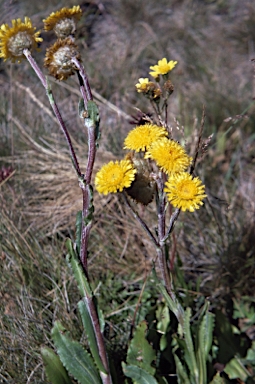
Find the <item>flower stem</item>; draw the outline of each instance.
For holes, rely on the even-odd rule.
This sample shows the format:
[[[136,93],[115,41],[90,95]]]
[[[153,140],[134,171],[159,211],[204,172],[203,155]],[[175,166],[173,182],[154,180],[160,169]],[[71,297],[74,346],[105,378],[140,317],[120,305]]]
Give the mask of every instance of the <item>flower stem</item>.
[[[81,63],[76,57],[72,57],[71,60],[76,66],[78,69],[81,76],[83,80],[84,85],[87,93],[88,100],[93,100],[93,98],[90,86],[84,68]]]
[[[41,71],[34,59],[31,55],[31,53],[28,49],[24,49],[23,52],[31,66],[40,80],[46,91],[46,93],[49,99],[49,101],[54,112],[58,120],[62,130],[66,138],[74,167],[77,174],[77,175],[81,177],[81,173],[78,161],[75,154],[72,144],[71,139],[63,120],[56,103],[54,99],[52,91],[49,83]]]
[[[86,297],[87,301],[88,307],[92,321],[95,332],[100,357],[107,374],[100,372],[101,377],[103,382],[103,384],[110,384],[113,382],[112,381],[109,369],[109,365],[105,347],[105,345],[102,333],[100,327],[98,315],[94,303],[93,298]]]
[[[139,215],[133,208],[129,202],[124,191],[123,190],[122,194],[125,202],[127,206],[130,210],[134,217],[141,225],[144,229],[153,242],[156,248],[159,248],[159,244],[154,236],[146,224]]]

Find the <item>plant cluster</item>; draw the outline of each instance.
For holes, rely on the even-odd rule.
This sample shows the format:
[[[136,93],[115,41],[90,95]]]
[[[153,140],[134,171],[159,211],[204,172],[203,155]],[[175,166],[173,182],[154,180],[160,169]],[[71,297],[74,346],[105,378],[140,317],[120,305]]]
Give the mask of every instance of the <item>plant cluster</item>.
[[[226,383],[235,378],[248,382],[254,377],[251,361],[254,351],[254,345],[250,346],[239,332],[236,338],[232,328],[220,312],[213,315],[209,302],[203,297],[194,304],[188,293],[181,298],[174,284],[168,252],[171,236],[181,211],[194,212],[201,207],[206,196],[205,187],[195,172],[199,153],[203,159],[211,139],[202,140],[205,116],[204,108],[199,134],[195,144],[193,157],[189,156],[184,146],[176,139],[168,117],[168,104],[174,88],[169,75],[178,62],[164,58],[150,68],[153,81],[141,77],[136,85],[137,92],[148,99],[154,111],[154,116],[140,112],[139,123],[124,139],[124,148],[130,151],[123,160],[108,163],[103,165],[95,176],[95,186],[99,194],[120,193],[125,205],[144,230],[155,249],[155,261],[152,267],[152,278],[158,295],[156,305],[135,328],[136,318],[141,298],[139,297],[130,329],[130,337],[125,356],[121,362],[121,375],[117,370],[108,352],[104,338],[105,326],[103,307],[99,305],[91,285],[91,272],[88,265],[88,245],[94,221],[94,209],[92,175],[100,134],[100,120],[98,107],[94,101],[90,86],[75,39],[78,21],[83,13],[78,5],[70,9],[64,8],[52,14],[44,20],[44,31],[54,30],[58,39],[47,51],[43,66],[58,80],[63,81],[76,74],[81,94],[78,111],[88,135],[88,157],[86,171],[82,173],[70,136],[56,102],[49,82],[32,56],[32,52],[42,40],[32,26],[31,20],[26,17],[24,23],[19,19],[12,21],[12,28],[7,23],[1,26],[0,35],[1,57],[13,61],[27,59],[45,89],[49,102],[67,141],[74,170],[82,192],[83,209],[77,215],[75,243],[70,239],[66,240],[67,255],[66,259],[79,288],[81,299],[78,303],[78,309],[88,341],[88,348],[72,339],[60,321],[56,319],[51,333],[57,353],[44,345],[41,352],[47,376],[52,383],[72,383],[72,377],[80,383],[108,384],[122,382],[147,383],[151,384],[177,382],[181,384]],[[157,215],[156,230],[152,230],[138,211],[139,205],[146,206],[155,201]],[[233,350],[228,355],[228,360],[222,361],[226,345],[225,334],[233,343]],[[178,278],[187,293],[188,289],[179,270]],[[222,364],[219,368],[212,364],[216,361]],[[247,314],[246,306],[239,306]],[[192,313],[191,307],[196,309],[196,313]],[[214,329],[217,336],[214,341]],[[2,179],[9,177],[3,174]]]

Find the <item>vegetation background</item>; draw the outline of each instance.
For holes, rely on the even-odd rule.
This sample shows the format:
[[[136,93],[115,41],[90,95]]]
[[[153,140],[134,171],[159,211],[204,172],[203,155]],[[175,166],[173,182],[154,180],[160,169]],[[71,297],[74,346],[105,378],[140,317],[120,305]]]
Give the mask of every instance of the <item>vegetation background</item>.
[[[176,226],[172,252],[181,259],[181,268],[185,281],[190,283],[191,291],[199,279],[201,293],[209,298],[213,307],[223,311],[233,323],[233,302],[248,298],[254,302],[255,280],[254,251],[255,175],[254,170],[255,110],[254,65],[251,61],[255,56],[255,3],[251,0],[217,0],[213,1],[185,0],[117,0],[84,2],[47,0],[34,2],[1,0],[1,23],[10,23],[15,18],[31,17],[33,25],[42,30],[41,52],[34,55],[41,66],[46,49],[55,39],[53,33],[44,33],[42,20],[52,12],[66,6],[81,5],[83,16],[78,26],[78,42],[84,64],[100,109],[102,136],[96,162],[96,170],[105,162],[123,157],[123,140],[131,128],[139,109],[151,113],[151,107],[135,88],[138,78],[148,76],[149,67],[164,57],[179,63],[170,76],[175,88],[169,107],[169,122],[184,144],[184,135],[189,153],[200,123],[203,104],[206,108],[205,138],[213,134],[206,157],[198,164],[197,172],[205,184],[208,197],[203,208],[195,213],[182,213]],[[74,238],[76,212],[81,208],[81,195],[64,140],[39,82],[27,63],[13,64],[0,61],[0,210],[0,274],[1,278],[0,291],[0,381],[4,383],[46,383],[40,352],[41,344],[52,346],[50,331],[55,320],[59,318],[77,339],[86,344],[76,306],[79,296],[74,280],[64,260],[65,250],[64,243],[67,236]],[[145,276],[151,269],[151,262],[155,257],[154,249],[140,227],[129,215],[118,196],[100,196],[95,192],[95,222],[90,241],[89,267],[93,273],[93,284],[106,313],[108,347],[120,352],[125,349],[129,327]],[[74,77],[65,82],[53,84],[57,102],[73,138],[79,157],[81,166],[85,167],[87,149],[86,134],[77,113],[79,94],[77,83]],[[143,304],[139,314],[142,320],[156,296],[149,278],[142,300]],[[155,209],[153,203],[141,214],[151,226],[155,225]],[[251,341],[255,337],[254,324],[246,332]],[[5,172],[13,176],[6,179]]]

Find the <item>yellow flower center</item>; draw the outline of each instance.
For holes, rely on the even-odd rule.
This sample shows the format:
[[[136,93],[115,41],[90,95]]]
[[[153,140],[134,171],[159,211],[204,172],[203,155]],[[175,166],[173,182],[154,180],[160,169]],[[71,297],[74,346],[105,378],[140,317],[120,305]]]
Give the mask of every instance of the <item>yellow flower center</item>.
[[[121,168],[114,168],[110,170],[108,175],[109,179],[109,183],[113,184],[117,184],[120,183],[123,178],[123,172]]]
[[[194,182],[186,180],[185,182],[177,186],[178,196],[182,199],[189,200],[194,198],[197,194],[197,188]]]
[[[161,74],[165,74],[169,72],[169,66],[167,63],[162,65],[159,65],[159,70]]]

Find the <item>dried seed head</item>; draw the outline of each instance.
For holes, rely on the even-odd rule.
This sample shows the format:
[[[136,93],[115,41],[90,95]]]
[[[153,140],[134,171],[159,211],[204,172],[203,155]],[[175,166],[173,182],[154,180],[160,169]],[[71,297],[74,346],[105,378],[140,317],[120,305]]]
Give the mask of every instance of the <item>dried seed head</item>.
[[[80,54],[77,45],[73,42],[71,38],[67,38],[63,40],[59,39],[54,45],[47,49],[46,56],[44,62],[44,66],[48,68],[50,74],[60,81],[65,80],[70,76],[74,74],[76,69],[75,64],[70,60],[74,57],[80,61]]]
[[[155,184],[154,180],[150,176],[150,171],[149,173],[148,163],[143,159],[139,159],[135,158],[133,153],[128,153],[125,160],[129,160],[132,164],[133,168],[137,170],[134,180],[130,187],[125,189],[128,195],[134,200],[138,203],[140,203],[143,205],[147,205],[152,202],[154,196],[155,190]]]

